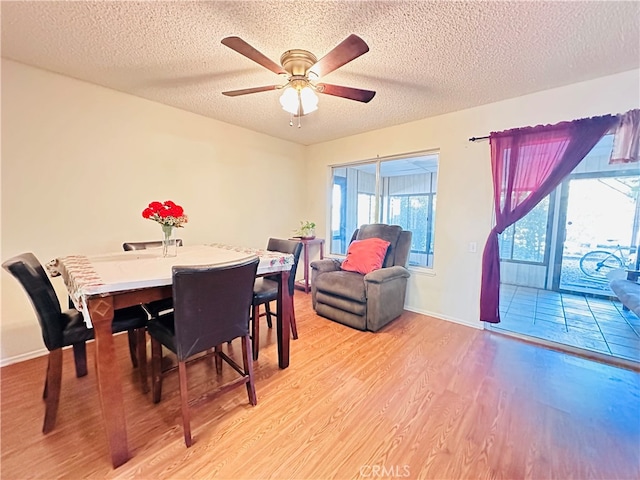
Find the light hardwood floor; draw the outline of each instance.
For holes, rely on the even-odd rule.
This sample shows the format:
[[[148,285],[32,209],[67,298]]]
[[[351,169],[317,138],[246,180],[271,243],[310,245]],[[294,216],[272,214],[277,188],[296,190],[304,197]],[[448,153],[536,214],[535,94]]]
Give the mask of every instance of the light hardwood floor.
[[[132,459],[117,469],[111,469],[103,430],[93,368],[87,377],[75,379],[71,351],[65,351],[61,401],[55,430],[45,437],[41,433],[44,407],[41,397],[46,361],[44,357],[1,368],[1,479],[48,478],[85,478],[202,479],[206,478],[351,479],[355,478],[498,479],[640,479],[640,374],[553,351],[494,334],[408,312],[379,333],[360,332],[316,316],[310,306],[310,295],[295,293],[299,338],[291,344],[291,367],[278,370],[274,330],[262,328],[260,358],[256,365],[258,406],[250,407],[244,387],[234,390],[192,409],[193,447],[186,449],[182,434],[177,374],[165,379],[161,404],[153,405],[150,394],[142,395],[126,349],[126,336],[117,337],[120,366],[123,372],[126,415]],[[206,391],[206,381],[216,382],[215,368],[206,361],[193,364],[189,370],[192,399]],[[235,356],[241,352],[238,340],[229,348]],[[93,358],[92,343],[87,352]]]

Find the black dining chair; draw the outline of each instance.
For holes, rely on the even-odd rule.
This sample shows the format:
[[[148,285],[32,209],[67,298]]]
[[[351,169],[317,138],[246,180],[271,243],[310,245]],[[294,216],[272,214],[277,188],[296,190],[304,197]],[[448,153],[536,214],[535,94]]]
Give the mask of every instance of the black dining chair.
[[[144,250],[150,248],[157,248],[162,247],[162,241],[142,241],[138,242],[126,242],[122,244],[124,251],[129,251]],[[183,246],[183,242],[182,239],[176,239],[176,245],[179,247]]]
[[[152,318],[156,318],[163,312],[170,311],[173,307],[173,302],[172,298],[167,298],[155,301],[142,305]],[[150,248],[162,247],[162,241],[141,241],[139,242],[125,242],[122,246],[125,251],[133,251],[144,250]],[[176,239],[176,244],[178,247],[182,247],[183,243],[182,239]]]
[[[62,347],[73,346],[77,378],[87,375],[86,358],[86,341],[94,339],[94,331],[86,326],[81,312],[73,308],[62,311],[54,288],[43,267],[33,253],[23,253],[4,262],[1,266],[18,280],[28,295],[34,309],[42,331],[42,336],[46,347],[49,351],[47,371],[43,394],[45,401],[45,417],[42,432],[46,434],[54,429],[59,402],[62,374]],[[136,337],[143,343],[138,345],[138,365],[143,391],[148,391],[146,380],[146,352],[144,348],[144,331],[148,318],[147,314],[139,305],[115,311],[112,326],[113,334],[132,330],[143,333]]]
[[[206,397],[245,384],[251,406],[257,404],[252,362],[250,358],[249,314],[251,306],[253,287],[259,261],[257,256],[241,263],[207,266],[176,266],[172,267],[174,310],[170,313],[163,314],[149,321],[148,330],[152,345],[152,386],[154,403],[158,403],[161,398],[163,376],[176,368],[161,371],[163,345],[177,355],[181,406],[185,445],[190,448],[192,442],[186,368],[187,363],[214,355],[217,373],[221,375],[222,359],[241,375],[240,377],[219,387]],[[221,350],[221,344],[241,337],[243,363],[242,367]]]
[[[257,278],[254,285],[251,320],[252,324],[252,333],[253,359],[257,361],[259,354],[259,318],[266,315],[268,327],[272,329],[272,315],[270,303],[277,300],[278,296],[278,281],[268,276]],[[293,297],[295,288],[295,279],[298,263],[302,249],[302,243],[298,241],[273,238],[269,238],[267,250],[293,254],[294,260],[290,272],[289,280],[287,286],[291,300],[290,307],[291,316],[290,321],[292,335],[294,339],[298,338],[293,301]],[[265,313],[260,314],[260,305],[265,305]]]

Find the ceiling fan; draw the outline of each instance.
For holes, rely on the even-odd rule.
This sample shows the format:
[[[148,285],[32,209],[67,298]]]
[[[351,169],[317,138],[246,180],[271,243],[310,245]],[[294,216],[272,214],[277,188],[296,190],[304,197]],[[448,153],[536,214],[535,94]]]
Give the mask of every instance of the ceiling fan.
[[[221,92],[225,95],[232,97],[260,92],[285,89],[280,99],[282,107],[293,116],[300,117],[316,110],[318,101],[315,92],[349,99],[365,103],[369,102],[375,95],[374,91],[324,83],[315,83],[318,79],[334,71],[349,62],[369,51],[367,44],[356,34],[352,34],[319,60],[312,53],[305,50],[297,49],[288,50],[282,54],[279,65],[237,36],[232,36],[224,38],[221,43],[277,74],[286,78],[286,82],[280,85],[273,85]]]

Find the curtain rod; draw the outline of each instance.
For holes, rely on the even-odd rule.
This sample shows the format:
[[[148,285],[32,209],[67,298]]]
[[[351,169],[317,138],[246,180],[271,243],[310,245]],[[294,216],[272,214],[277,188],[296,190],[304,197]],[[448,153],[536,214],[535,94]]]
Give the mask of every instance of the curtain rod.
[[[481,140],[489,139],[491,137],[489,136],[481,136],[479,137],[472,137],[468,139],[468,141],[473,142]],[[606,114],[608,115],[603,115],[599,117],[590,117],[594,119],[597,118],[602,118],[608,116],[612,116],[612,114]],[[618,115],[613,115],[619,118],[620,118],[625,114],[616,114]],[[633,110],[629,110],[626,114],[630,114],[628,113],[630,112],[637,111],[637,109]],[[610,132],[615,131],[615,127],[610,128]]]

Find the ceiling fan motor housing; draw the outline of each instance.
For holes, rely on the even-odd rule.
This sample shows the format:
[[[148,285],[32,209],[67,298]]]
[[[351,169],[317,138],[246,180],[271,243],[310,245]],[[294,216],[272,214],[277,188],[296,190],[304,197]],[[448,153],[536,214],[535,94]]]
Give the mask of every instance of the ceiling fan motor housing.
[[[306,50],[296,49],[292,49],[283,53],[280,60],[282,66],[291,76],[306,76],[307,71],[317,62],[316,56]]]

